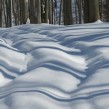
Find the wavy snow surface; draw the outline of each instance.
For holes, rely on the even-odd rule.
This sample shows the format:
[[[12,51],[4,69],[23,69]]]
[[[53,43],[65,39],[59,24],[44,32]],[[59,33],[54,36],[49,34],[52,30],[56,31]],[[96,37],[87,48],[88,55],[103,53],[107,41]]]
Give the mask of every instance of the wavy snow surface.
[[[96,23],[89,24],[85,24],[69,26],[62,26],[42,24],[40,25],[27,24],[25,25],[8,28],[0,29],[0,109],[108,109],[109,107],[109,24],[105,23]]]

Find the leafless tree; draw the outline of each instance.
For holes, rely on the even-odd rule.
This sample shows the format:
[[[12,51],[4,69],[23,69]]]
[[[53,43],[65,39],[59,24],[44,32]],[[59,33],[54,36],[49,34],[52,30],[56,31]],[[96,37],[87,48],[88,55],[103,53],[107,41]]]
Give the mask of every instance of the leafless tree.
[[[99,0],[84,0],[84,21],[85,23],[94,22],[98,20],[99,18],[100,20],[99,9]]]
[[[64,21],[64,25],[72,25],[73,23],[72,10],[72,0],[63,0],[63,11]]]

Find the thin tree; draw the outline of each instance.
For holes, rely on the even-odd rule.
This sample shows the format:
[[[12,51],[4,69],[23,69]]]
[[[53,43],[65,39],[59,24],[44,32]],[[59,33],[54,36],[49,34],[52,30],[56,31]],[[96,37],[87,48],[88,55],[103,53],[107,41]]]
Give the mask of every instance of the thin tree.
[[[106,21],[109,22],[109,0],[106,0]]]
[[[37,0],[36,2],[37,6],[36,4],[36,10],[34,11],[38,11],[34,13],[36,13],[35,16],[36,18],[37,16],[37,22],[36,23],[40,24],[41,22],[41,0]]]
[[[99,7],[100,19],[103,20],[103,1],[101,0],[99,0]]]
[[[63,0],[60,1],[60,6],[59,19],[59,26],[61,23],[62,11],[63,4]]]
[[[49,1],[51,0],[46,0],[45,3],[45,23],[48,23],[49,19]]]
[[[2,0],[0,0],[0,27],[2,27]]]
[[[55,0],[52,0],[52,24],[55,24]]]
[[[52,0],[49,0],[49,24],[52,24]]]
[[[11,27],[12,25],[12,7],[11,9],[12,5],[12,0],[5,0],[6,10],[6,27]]]
[[[30,23],[35,23],[35,0],[29,0],[29,13]]]
[[[75,22],[78,23],[78,18],[77,5],[77,1],[74,2],[75,8]]]
[[[13,3],[12,7],[14,19],[15,25],[19,25],[19,21],[20,19],[19,15],[20,11],[20,4],[18,0],[12,0],[12,5]]]
[[[82,0],[76,0],[77,8],[78,6],[78,12],[79,22],[81,25],[82,21],[81,18],[82,20]]]

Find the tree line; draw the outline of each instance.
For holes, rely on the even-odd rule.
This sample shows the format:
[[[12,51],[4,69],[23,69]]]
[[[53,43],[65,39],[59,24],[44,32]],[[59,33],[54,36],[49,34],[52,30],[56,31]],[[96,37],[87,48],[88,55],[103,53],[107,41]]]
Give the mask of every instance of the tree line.
[[[100,19],[103,21],[109,21],[109,0],[0,0],[0,27],[10,27],[13,25],[17,25],[26,24],[27,20],[28,19],[29,19],[31,24],[49,23],[50,24],[58,24],[71,25],[75,23],[88,23],[93,22],[99,19]]]

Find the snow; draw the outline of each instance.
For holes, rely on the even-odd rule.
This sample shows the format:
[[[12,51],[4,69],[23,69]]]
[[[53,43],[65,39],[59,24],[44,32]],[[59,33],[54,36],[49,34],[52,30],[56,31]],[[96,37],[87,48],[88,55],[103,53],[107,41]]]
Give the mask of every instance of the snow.
[[[26,24],[30,24],[30,19],[28,17]]]
[[[0,109],[108,109],[109,105],[109,78],[108,80],[109,74],[109,23],[104,23],[99,20],[95,23],[83,24],[79,24],[67,26],[63,26],[44,24],[30,24],[28,23],[24,25],[16,26],[10,28],[6,28],[0,29]]]
[[[95,20],[95,23],[103,23],[99,18],[96,22]]]

